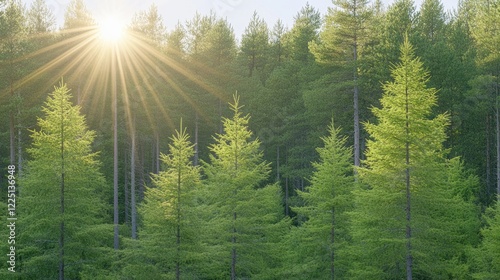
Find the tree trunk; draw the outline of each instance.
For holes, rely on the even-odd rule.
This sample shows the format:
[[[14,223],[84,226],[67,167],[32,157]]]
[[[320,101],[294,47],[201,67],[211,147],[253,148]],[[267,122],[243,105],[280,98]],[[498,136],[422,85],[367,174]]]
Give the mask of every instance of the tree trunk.
[[[406,158],[405,178],[406,184],[406,251],[406,268],[407,280],[412,280],[412,264],[413,266],[412,257],[412,249],[411,240],[412,236],[411,219],[411,201],[410,168],[410,142],[409,135],[410,137],[409,112],[409,103],[408,88],[406,88],[406,103],[405,101],[406,109],[406,122],[405,126],[406,136],[405,150]]]
[[[129,170],[125,168],[124,177],[124,204],[125,208],[124,215],[125,224],[130,225],[130,203],[129,199],[130,199],[129,195],[130,191],[129,192],[130,181],[129,174]],[[124,162],[124,166],[129,166],[129,161],[128,154],[125,158]],[[131,174],[131,169],[130,172]]]
[[[499,75],[497,70],[496,81],[495,89],[496,107],[496,126],[497,156],[497,166],[496,170],[497,184],[497,201],[500,201],[500,126],[499,95]]]
[[[199,140],[198,136],[199,130],[199,116],[197,112],[195,114],[195,124],[194,139],[194,149],[195,149],[194,153],[193,164],[194,166],[198,166],[199,162]]]
[[[335,258],[335,252],[334,248],[335,242],[335,208],[332,208],[332,222],[331,226],[330,245],[330,267],[331,279],[334,280],[335,278],[335,262],[334,264]]]
[[[233,212],[233,232],[232,239],[231,241],[233,245],[232,250],[231,272],[231,280],[236,280],[236,264],[237,260],[236,241],[236,229],[235,225],[237,216],[236,212]]]
[[[486,138],[486,196],[488,203],[491,196],[491,157],[490,153],[491,146],[490,139],[491,135],[490,133],[490,129],[491,123],[490,116],[489,113],[486,117],[486,132],[485,130]]]
[[[179,280],[180,278],[180,256],[181,234],[180,229],[181,217],[181,205],[180,207],[181,199],[181,182],[182,184],[181,177],[182,170],[181,167],[181,163],[178,163],[177,190],[177,205],[176,238],[177,251],[176,264],[176,279]],[[183,151],[180,151],[179,159],[180,157],[181,159]],[[181,128],[181,132],[182,134],[182,130]]]
[[[354,165],[358,167],[360,164],[360,139],[359,116],[359,95],[357,66],[358,50],[357,43],[358,45],[357,38],[357,33],[354,27],[353,56],[353,76],[354,86],[353,101],[354,117],[353,115],[354,123]],[[354,8],[354,13],[353,17],[355,18],[357,17],[356,12],[356,8]],[[353,6],[356,7],[356,2]]]
[[[113,217],[114,229],[114,249],[117,250],[119,249],[119,211],[118,188],[118,143],[117,104],[117,92],[115,59],[115,55],[116,54],[112,53],[111,77],[112,89],[112,93],[113,127],[113,203],[114,213]]]
[[[61,174],[60,197],[60,210],[61,218],[60,225],[59,248],[60,246],[59,273],[59,280],[64,280],[64,226],[65,228],[64,221],[64,212],[65,204],[64,200],[65,176],[65,166],[64,149],[65,151],[64,142],[64,108],[62,103],[61,106],[61,163]],[[63,100],[61,97],[61,104]]]
[[[131,187],[130,191],[131,195],[131,235],[132,239],[137,239],[137,227],[136,216],[137,218],[136,209],[136,189],[135,191],[136,185],[136,165],[135,167],[136,159],[135,160],[136,152],[136,137],[135,126],[136,120],[134,115],[132,120],[131,131],[131,157],[130,161],[131,179],[130,178],[131,183]]]

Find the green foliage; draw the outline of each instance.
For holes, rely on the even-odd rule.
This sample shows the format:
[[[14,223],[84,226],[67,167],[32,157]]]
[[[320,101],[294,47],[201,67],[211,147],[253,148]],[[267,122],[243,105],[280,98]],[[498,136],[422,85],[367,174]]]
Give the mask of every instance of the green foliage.
[[[292,208],[300,217],[306,218],[305,222],[298,227],[294,227],[287,238],[289,257],[285,271],[288,278],[299,279],[323,279],[346,278],[348,269],[348,261],[347,254],[349,237],[349,220],[347,212],[352,210],[353,204],[352,192],[354,187],[353,167],[351,163],[352,153],[351,149],[346,147],[346,137],[341,137],[339,129],[334,128],[333,121],[329,128],[329,136],[322,138],[325,146],[317,149],[320,156],[320,161],[313,164],[315,171],[312,177],[310,186],[303,192],[299,191],[298,195],[304,200],[305,206]]]
[[[112,231],[110,226],[105,224],[108,212],[104,203],[106,183],[99,169],[97,154],[92,152],[91,146],[96,133],[87,129],[84,117],[79,113],[80,107],[71,105],[69,91],[65,85],[61,84],[54,91],[47,100],[43,110],[45,117],[38,120],[39,131],[32,131],[33,145],[28,151],[31,157],[27,164],[25,175],[20,179],[19,219],[19,254],[23,256],[19,269],[23,278],[57,278],[57,273],[59,250],[60,223],[64,221],[64,258],[67,278],[79,279],[79,273],[84,266],[91,265],[95,268],[103,266],[107,263],[104,256],[108,248]],[[64,196],[64,214],[60,207]],[[63,185],[64,193],[60,192]]]
[[[409,253],[413,259],[413,276],[419,278],[436,277],[441,278],[445,277],[458,278],[458,274],[463,271],[460,259],[464,252],[463,244],[471,244],[474,239],[472,236],[477,228],[475,208],[467,194],[467,189],[475,187],[475,180],[468,180],[466,175],[453,176],[452,174],[461,174],[461,165],[454,164],[448,169],[442,144],[445,139],[445,130],[448,120],[446,115],[441,115],[431,118],[431,109],[436,103],[436,90],[425,87],[429,77],[419,59],[415,57],[411,45],[406,41],[401,48],[401,62],[391,71],[394,81],[384,84],[384,94],[381,101],[382,108],[374,108],[373,113],[379,119],[377,124],[367,123],[366,127],[371,136],[366,155],[365,168],[359,169],[361,180],[370,187],[360,189],[355,192],[357,206],[352,215],[353,225],[354,251],[358,261],[352,271],[353,277],[358,278],[398,279],[406,276],[405,263]],[[408,225],[412,232],[408,242]],[[410,183],[409,193],[405,181]],[[409,207],[411,207],[411,221],[409,217]],[[407,248],[411,241],[411,249]]]
[[[255,277],[262,279],[268,279],[273,277],[270,270],[279,266],[279,256],[268,254],[280,239],[275,233],[285,225],[280,222],[281,216],[280,194],[278,185],[261,186],[269,174],[269,164],[263,161],[259,140],[252,140],[252,133],[248,128],[249,116],[242,116],[239,97],[235,96],[234,103],[230,105],[234,114],[232,118],[223,118],[224,134],[216,134],[215,143],[211,147],[210,164],[204,163],[204,171],[207,177],[206,196],[206,209],[203,213],[208,214],[206,228],[203,241],[207,243],[207,263],[204,268],[204,275],[209,278],[228,278],[232,266],[238,278]]]
[[[165,170],[156,175],[152,174],[154,187],[148,188],[145,193],[144,202],[138,211],[142,215],[143,228],[139,233],[142,255],[148,255],[149,264],[153,266],[155,271],[167,275],[174,275],[178,265],[182,279],[184,274],[192,271],[191,265],[196,262],[196,252],[199,247],[197,236],[196,201],[195,193],[200,187],[200,179],[199,168],[192,165],[191,159],[194,154],[193,146],[189,141],[189,137],[186,133],[186,129],[181,127],[172,138],[169,147],[169,154],[161,156]]]

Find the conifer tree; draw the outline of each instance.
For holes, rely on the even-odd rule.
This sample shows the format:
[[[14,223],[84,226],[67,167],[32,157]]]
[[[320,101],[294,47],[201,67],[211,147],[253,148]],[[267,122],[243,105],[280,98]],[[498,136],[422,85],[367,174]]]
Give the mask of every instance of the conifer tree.
[[[463,244],[470,243],[468,228],[474,218],[474,207],[461,196],[456,194],[457,190],[464,185],[463,180],[450,180],[451,169],[447,166],[454,166],[445,160],[445,153],[442,144],[445,139],[445,128],[448,122],[447,115],[440,115],[430,119],[432,107],[436,105],[436,90],[425,86],[429,78],[419,59],[415,57],[411,44],[406,40],[401,49],[401,62],[391,71],[394,81],[384,84],[384,94],[381,100],[382,108],[373,108],[373,113],[378,119],[378,124],[367,123],[366,128],[371,136],[367,151],[366,168],[360,169],[361,180],[370,186],[356,192],[356,209],[353,214],[353,236],[357,246],[352,248],[360,261],[352,271],[356,278],[394,278],[398,279],[429,278],[439,278],[458,273],[459,264],[453,262],[454,258],[464,252]]]
[[[184,278],[193,278],[189,273],[193,270],[186,266],[192,262],[193,253],[200,247],[194,246],[197,242],[197,224],[194,220],[195,211],[194,194],[200,186],[200,177],[199,168],[192,165],[192,158],[194,154],[194,149],[185,130],[182,126],[171,139],[168,155],[161,155],[165,170],[156,175],[152,174],[154,187],[148,188],[145,194],[144,203],[140,208],[140,212],[144,226],[139,235],[144,255],[153,261],[154,269],[162,275],[177,279]]]
[[[262,154],[259,141],[251,138],[253,133],[248,129],[249,116],[242,115],[239,97],[235,95],[234,103],[230,105],[234,114],[231,119],[223,118],[224,134],[216,134],[215,143],[211,147],[210,164],[204,164],[204,170],[207,177],[206,212],[210,214],[204,239],[207,244],[207,263],[204,274],[206,278],[228,278],[232,279],[254,277],[261,279],[272,278],[271,269],[279,266],[278,256],[269,253],[279,239],[280,218],[282,214],[278,185],[262,186],[269,174],[269,164],[262,160]]]
[[[61,279],[78,279],[81,271],[93,270],[105,265],[104,256],[111,244],[111,226],[105,225],[107,210],[104,203],[106,186],[104,178],[99,171],[99,162],[91,147],[95,133],[87,129],[84,116],[79,113],[80,108],[71,104],[69,91],[65,85],[61,83],[48,98],[43,109],[45,117],[38,120],[39,130],[32,132],[33,145],[28,151],[32,158],[27,163],[26,173],[20,182],[20,234],[20,253],[23,257],[20,270],[22,276],[28,279],[32,278]]]
[[[340,129],[334,128],[333,121],[329,128],[329,136],[322,138],[325,146],[317,149],[320,156],[320,161],[313,164],[315,171],[312,177],[310,186],[303,192],[299,191],[298,195],[305,201],[305,206],[292,208],[298,215],[307,219],[302,225],[292,230],[288,242],[291,256],[290,267],[285,270],[289,273],[288,278],[299,279],[345,279],[348,268],[348,264],[345,252],[349,238],[348,228],[349,220],[347,212],[352,210],[352,194],[354,183],[352,161],[352,150],[346,147],[346,137],[340,137]]]
[[[359,89],[358,72],[360,51],[367,40],[368,34],[368,26],[371,15],[371,11],[368,7],[368,0],[336,0],[332,2],[337,7],[329,9],[325,22],[325,29],[320,33],[321,43],[312,42],[310,47],[317,60],[321,62],[334,63],[342,66],[346,70],[348,74],[343,76],[348,78],[352,85],[353,95],[354,153],[354,166],[360,166],[360,126]]]

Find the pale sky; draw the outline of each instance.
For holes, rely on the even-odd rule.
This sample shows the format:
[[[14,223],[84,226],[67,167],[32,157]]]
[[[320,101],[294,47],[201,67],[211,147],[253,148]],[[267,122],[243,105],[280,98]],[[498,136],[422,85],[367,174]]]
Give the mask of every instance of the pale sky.
[[[248,24],[254,11],[256,11],[260,17],[266,20],[270,29],[279,18],[290,28],[293,24],[293,18],[307,2],[320,11],[323,16],[327,12],[327,7],[332,6],[331,1],[327,0],[217,0],[139,0],[84,0],[87,7],[97,19],[103,16],[115,7],[128,19],[136,12],[142,10],[147,10],[152,3],[156,4],[163,18],[163,21],[167,29],[171,29],[179,22],[184,23],[192,18],[197,11],[202,15],[208,14],[211,9],[219,16],[226,18],[233,27],[238,39]],[[45,0],[50,9],[53,11],[58,21],[60,27],[63,23],[64,12],[70,0]],[[456,8],[458,0],[442,0],[445,10],[452,10]],[[386,5],[390,5],[395,0],[382,0]],[[33,0],[22,0],[28,7]],[[418,8],[423,0],[414,0]]]

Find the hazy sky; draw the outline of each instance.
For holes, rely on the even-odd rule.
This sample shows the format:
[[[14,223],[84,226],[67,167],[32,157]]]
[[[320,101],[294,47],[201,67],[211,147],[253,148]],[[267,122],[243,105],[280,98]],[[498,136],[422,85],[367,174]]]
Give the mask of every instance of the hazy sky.
[[[96,18],[104,17],[109,11],[114,9],[114,7],[118,7],[119,12],[123,14],[125,18],[130,18],[136,12],[142,10],[147,10],[153,2],[157,5],[162,15],[164,23],[169,30],[179,22],[183,23],[192,18],[197,11],[202,14],[206,14],[213,10],[220,16],[227,18],[228,22],[231,23],[238,37],[242,34],[245,28],[248,24],[254,11],[257,11],[260,17],[265,19],[271,28],[279,18],[290,28],[293,23],[293,18],[298,12],[307,2],[311,5],[319,10],[322,14],[326,13],[327,7],[332,6],[331,1],[327,0],[218,0],[142,0],[138,1],[134,0],[84,0],[87,6]],[[45,0],[58,19],[58,25],[62,25],[64,13],[66,7],[70,0]],[[456,8],[458,0],[442,0],[445,10],[451,10]],[[395,0],[382,0],[386,5],[390,5]],[[414,0],[418,8],[423,0]],[[29,6],[33,0],[22,0]]]

